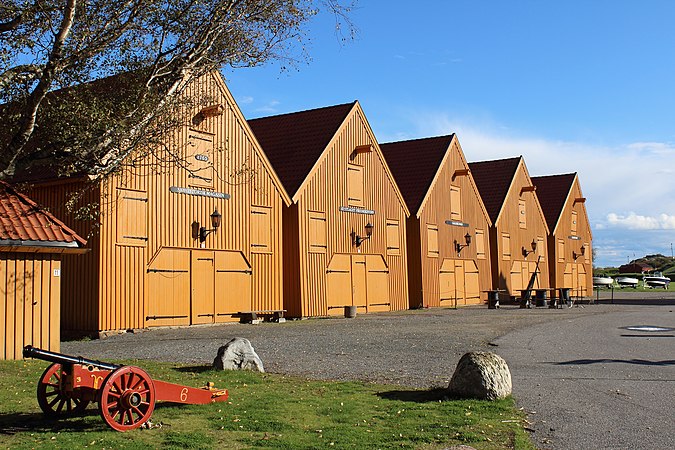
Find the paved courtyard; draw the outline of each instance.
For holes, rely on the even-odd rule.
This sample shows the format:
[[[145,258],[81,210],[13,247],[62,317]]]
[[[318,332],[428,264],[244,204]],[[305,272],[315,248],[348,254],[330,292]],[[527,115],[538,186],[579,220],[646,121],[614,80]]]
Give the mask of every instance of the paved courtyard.
[[[484,350],[496,352],[506,359],[512,372],[515,398],[530,416],[533,440],[539,448],[562,449],[593,448],[675,448],[673,401],[675,390],[675,329],[675,302],[675,293],[651,292],[647,294],[619,293],[610,304],[610,292],[601,292],[600,303],[562,309],[503,307],[498,310],[476,307],[456,309],[432,309],[357,316],[352,319],[316,319],[254,325],[232,324],[186,328],[166,328],[118,335],[99,340],[63,342],[62,352],[100,359],[149,359],[207,365],[211,363],[219,347],[235,336],[250,339],[268,371],[325,379],[348,380],[352,379],[395,384],[412,388],[446,387],[460,357],[467,351]],[[655,328],[638,328],[645,325]]]

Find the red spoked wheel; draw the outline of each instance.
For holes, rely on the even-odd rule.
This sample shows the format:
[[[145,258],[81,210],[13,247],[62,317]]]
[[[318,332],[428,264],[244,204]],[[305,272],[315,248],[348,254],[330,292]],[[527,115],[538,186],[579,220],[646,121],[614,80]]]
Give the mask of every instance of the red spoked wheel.
[[[74,415],[79,413],[85,409],[90,401],[78,398],[71,393],[63,389],[61,382],[63,375],[61,371],[61,364],[55,363],[49,366],[43,373],[38,383],[37,390],[37,399],[40,407],[44,414],[50,417],[62,417]]]
[[[149,420],[154,410],[156,397],[154,384],[148,374],[142,369],[131,366],[124,366],[108,374],[100,392],[99,407],[100,414],[104,421],[112,428],[118,431],[126,431],[138,428]]]

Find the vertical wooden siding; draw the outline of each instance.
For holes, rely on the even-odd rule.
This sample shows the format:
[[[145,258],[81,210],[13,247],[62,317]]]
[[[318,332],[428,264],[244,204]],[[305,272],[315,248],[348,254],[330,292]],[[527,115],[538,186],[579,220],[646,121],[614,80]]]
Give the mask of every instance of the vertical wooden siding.
[[[100,204],[100,225],[96,233],[90,236],[91,224],[72,220],[72,215],[63,215],[65,222],[83,236],[88,237],[92,252],[80,259],[69,257],[75,264],[68,274],[78,273],[76,278],[64,278],[64,306],[62,322],[65,329],[96,331],[125,329],[168,324],[146,319],[148,310],[148,265],[163,248],[199,249],[199,242],[192,234],[193,222],[211,229],[210,214],[217,208],[222,215],[222,226],[207,237],[204,248],[214,250],[237,250],[242,252],[252,269],[251,309],[282,309],[281,218],[283,199],[259,153],[247,125],[219,75],[208,74],[190,84],[182,95],[195,101],[175,112],[186,125],[165,137],[166,147],[172,152],[187,156],[189,135],[204,136],[213,140],[212,158],[214,169],[213,191],[231,195],[226,199],[170,192],[170,187],[197,188],[189,177],[189,171],[167,162],[170,158],[163,149],[155,149],[156,154],[146,156],[142,163],[125,168],[100,186],[100,190],[86,200],[93,204]],[[118,188],[135,191],[148,197],[146,207],[147,241],[118,240],[117,217],[121,203]],[[256,253],[251,252],[251,206],[269,207],[271,223],[269,252]],[[56,190],[51,186],[39,189],[43,195],[38,201],[48,205],[64,204],[65,187]],[[223,106],[223,113],[194,125],[192,120],[202,108],[217,104]],[[165,301],[190,304],[189,290],[183,290]],[[226,296],[227,291],[216,294]]]
[[[39,204],[47,206],[50,211],[78,234],[87,240],[87,246],[91,251],[81,255],[62,255],[61,284],[61,330],[78,332],[97,330],[99,313],[101,309],[99,290],[99,280],[101,264],[100,238],[98,227],[94,226],[97,220],[87,220],[81,216],[80,208],[91,209],[94,214],[102,208],[99,185],[92,185],[84,181],[68,181],[54,184],[36,185],[30,191],[30,196]],[[72,208],[66,207],[66,202],[75,195],[82,195]]]
[[[424,306],[440,306],[440,297],[439,271],[445,259],[474,260],[479,272],[479,290],[483,291],[490,288],[492,283],[490,265],[490,255],[486,253],[485,258],[477,258],[475,234],[476,229],[485,231],[487,245],[488,220],[480,205],[480,197],[469,175],[452,176],[456,170],[469,169],[458,143],[454,138],[444,164],[421,211],[416,233],[420,235],[421,247],[419,253],[409,255],[412,264],[419,264],[421,268],[410,271],[422,277],[421,283]],[[452,220],[451,189],[458,186],[461,208],[461,221],[469,224],[468,228],[446,224],[446,220]],[[427,224],[438,226],[438,257],[429,257],[426,235]],[[455,250],[454,241],[465,244],[465,236],[468,232],[474,239],[472,244],[462,249],[459,258]],[[481,299],[486,300],[486,294],[481,292]],[[407,238],[412,239],[410,230]]]
[[[311,177],[298,196],[297,202],[298,232],[299,280],[300,295],[295,298],[296,305],[289,305],[289,311],[300,309],[302,316],[321,316],[327,314],[326,286],[326,269],[333,255],[355,253],[350,234],[352,230],[361,235],[365,234],[364,227],[369,221],[374,227],[372,237],[361,245],[362,254],[383,255],[389,270],[389,297],[391,310],[401,310],[409,308],[407,288],[407,267],[405,235],[405,212],[377,151],[359,153],[353,160],[350,156],[357,146],[369,145],[378,146],[360,109],[356,108],[347,119]],[[374,215],[363,214],[339,211],[341,206],[348,206],[347,169],[348,163],[363,167],[364,191],[363,208],[376,211]],[[310,211],[324,212],[326,219],[326,253],[309,252],[310,230],[309,222]],[[387,255],[387,242],[386,219],[396,219],[401,225],[401,250],[398,255]],[[290,259],[287,259],[286,270],[293,270]]]
[[[301,284],[300,280],[304,273],[301,267],[301,261],[305,260],[300,257],[299,226],[299,212],[298,204],[294,203],[283,210],[283,259],[284,263],[283,278],[283,290],[284,307],[290,317],[302,317],[303,313]]]
[[[192,249],[199,249],[199,241],[192,235],[192,223],[211,229],[210,215],[216,208],[222,214],[221,227],[207,237],[204,248],[216,250],[240,250],[252,268],[252,287],[249,309],[282,309],[281,250],[281,222],[282,200],[271,176],[259,156],[241,114],[222,81],[216,76],[208,75],[191,84],[184,95],[197,101],[192,109],[180,112],[185,123],[189,123],[202,107],[218,104],[223,106],[223,114],[206,120],[197,125],[188,125],[167,138],[171,150],[180,152],[187,157],[187,145],[191,135],[211,137],[213,141],[213,191],[228,194],[230,199],[216,198],[170,192],[170,186],[203,188],[193,184],[189,171],[171,165],[160,171],[145,172],[137,170],[125,179],[119,178],[116,184],[146,190],[148,195],[148,241],[145,249],[129,249],[114,242],[114,222],[110,219],[106,247],[113,250],[105,259],[117,265],[127,262],[129,271],[138,274],[138,279],[129,279],[129,285],[135,285],[142,293],[147,263],[164,247]],[[123,287],[126,299],[116,300],[114,289],[110,290],[104,303],[111,305],[110,310],[127,307],[128,314],[110,316],[99,325],[104,329],[134,328],[154,324],[145,320],[146,304],[133,298],[138,294],[127,287]],[[259,253],[251,252],[251,206],[270,208],[271,223],[269,252]],[[191,299],[177,296],[172,302],[189,303]],[[125,316],[129,317],[129,321],[116,321]],[[111,279],[104,284],[113,284],[115,280]],[[227,291],[215,295],[227,296]]]
[[[561,213],[556,229],[550,232],[556,232],[549,237],[549,249],[553,249],[555,253],[551,254],[550,264],[551,270],[551,287],[573,287],[567,285],[565,279],[565,269],[567,265],[572,264],[584,265],[580,276],[586,280],[579,280],[579,284],[586,287],[586,289],[577,289],[572,295],[587,296],[593,294],[590,290],[592,283],[592,234],[584,202],[575,202],[574,200],[583,196],[578,178],[577,176],[574,181],[569,195]],[[577,221],[576,232],[572,231],[571,217],[576,211]],[[565,242],[563,255],[558,250],[558,246],[554,244],[559,240]],[[580,256],[581,246],[586,246],[585,253],[574,260],[572,253],[576,252]],[[578,236],[579,240],[569,239],[573,235]]]
[[[520,162],[496,225],[498,238],[491,242],[490,246],[497,246],[497,258],[492,259],[492,264],[496,265],[498,277],[493,283],[495,287],[507,291],[507,295],[517,296],[521,293],[513,291],[511,280],[511,269],[520,265],[526,265],[529,271],[530,263],[537,260],[539,250],[524,257],[522,253],[522,247],[531,250],[531,241],[540,237],[545,238],[548,234],[544,217],[539,206],[535,193],[531,191],[521,192],[521,188],[533,185],[525,169],[524,162]],[[549,287],[549,267],[550,262],[547,248],[543,249],[537,280],[540,287]],[[507,232],[510,237],[510,259],[505,259],[501,257],[503,253],[503,240],[498,237]],[[526,228],[520,228],[520,219],[519,200],[524,200],[526,212]]]
[[[3,330],[0,336],[0,359],[21,359],[23,345],[31,345],[52,351],[60,351],[60,278],[59,274],[61,267],[60,256],[46,253],[18,253],[1,252],[0,257],[0,321],[3,325]]]

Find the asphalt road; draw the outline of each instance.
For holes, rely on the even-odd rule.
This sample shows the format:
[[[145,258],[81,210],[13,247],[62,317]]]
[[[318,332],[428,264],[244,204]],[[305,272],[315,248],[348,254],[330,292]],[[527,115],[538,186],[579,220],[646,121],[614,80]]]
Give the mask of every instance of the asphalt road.
[[[527,409],[533,430],[532,439],[539,449],[674,449],[675,442],[675,301],[643,301],[638,295],[615,293],[621,300],[616,300],[614,305],[589,305],[587,311],[607,308],[611,311],[524,327],[496,340],[497,352],[507,360],[512,374],[514,388],[513,393],[519,404]]]
[[[212,363],[219,346],[238,336],[250,339],[268,371],[323,379],[358,380],[395,384],[412,388],[431,388],[446,387],[459,359],[465,352],[475,350],[493,351],[505,358],[511,370],[516,401],[530,416],[533,442],[541,449],[675,449],[675,293],[654,292],[646,295],[616,291],[613,304],[607,300],[612,293],[602,291],[599,304],[553,310],[546,308],[521,309],[514,305],[491,311],[483,307],[420,310],[357,316],[353,319],[316,319],[274,324],[247,325],[231,324],[217,326],[153,329],[147,332],[127,333],[99,340],[62,342],[62,352],[101,360],[146,359],[204,365]],[[646,325],[665,328],[662,332],[630,328]]]

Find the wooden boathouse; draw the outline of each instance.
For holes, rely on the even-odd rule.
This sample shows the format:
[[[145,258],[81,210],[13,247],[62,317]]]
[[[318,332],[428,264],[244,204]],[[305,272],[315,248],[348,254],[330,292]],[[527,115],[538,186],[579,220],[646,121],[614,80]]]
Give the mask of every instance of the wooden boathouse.
[[[70,216],[62,207],[72,193],[83,193],[78,205],[93,208],[94,220],[72,221],[76,231],[90,237],[91,253],[81,258],[64,260],[62,328],[69,331],[92,332],[133,329],[156,326],[178,326],[215,323],[237,320],[240,312],[283,310],[281,221],[282,209],[290,200],[219,73],[214,71],[191,81],[180,94],[186,101],[175,112],[179,126],[160,138],[162,142],[145,155],[130,155],[136,158],[119,172],[92,184],[86,174],[65,179],[41,177],[32,190],[36,200]]]
[[[489,242],[489,231],[491,223],[456,135],[452,135],[380,144],[382,151],[411,212],[406,225],[408,252],[409,293],[411,307],[453,307],[480,303],[487,299],[486,290],[492,288]]]
[[[284,304],[289,316],[304,317],[344,314],[346,307],[355,308],[359,313],[408,309],[408,296],[406,248],[406,220],[408,210],[359,103],[346,104],[250,120],[250,125],[292,200],[292,204],[284,209],[283,218],[284,242]]]
[[[522,290],[526,288],[533,273],[538,266],[535,288],[549,288],[549,261],[547,247],[547,237],[549,232],[543,212],[535,193],[536,189],[528,173],[523,156],[513,158],[469,163],[469,167],[492,223],[489,239],[491,256],[493,289],[500,291],[500,297],[508,299],[520,296]]]
[[[50,213],[42,209],[34,202],[5,183],[0,181],[0,297],[0,323],[4,324],[0,338],[0,359],[21,359],[23,346],[31,345],[52,351],[60,351],[60,312],[62,268],[62,254],[80,255],[86,252],[86,241]]]
[[[550,280],[550,287],[555,288],[572,288],[571,295],[581,297],[592,295],[592,233],[585,205],[586,200],[582,193],[579,178],[577,173],[557,175],[532,177],[532,182],[537,188],[536,193],[544,213],[550,233],[548,237],[548,245]]]

